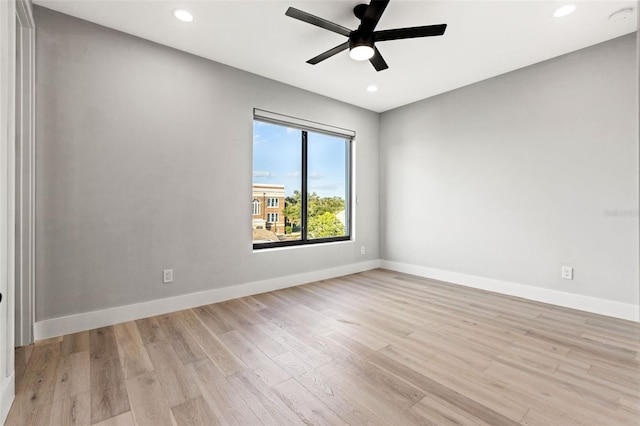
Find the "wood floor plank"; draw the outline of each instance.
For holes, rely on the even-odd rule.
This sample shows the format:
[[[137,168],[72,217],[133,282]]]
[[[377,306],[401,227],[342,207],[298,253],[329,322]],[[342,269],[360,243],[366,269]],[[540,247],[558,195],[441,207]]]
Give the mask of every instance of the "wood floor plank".
[[[336,320],[304,306],[305,305],[291,305],[284,310],[266,309],[261,312],[263,316],[268,317],[270,321],[279,326],[283,324],[288,325],[294,325],[302,326],[315,334],[320,336],[330,334],[336,331],[339,325]]]
[[[196,426],[209,425],[213,426],[221,424],[218,420],[202,397],[199,397],[174,407],[170,409],[177,426]]]
[[[30,345],[16,348],[14,356],[15,364],[14,362],[15,380],[15,389],[20,389],[22,380],[24,376],[29,359],[34,346]]]
[[[153,367],[145,348],[137,327],[135,322],[130,322],[118,324],[114,326],[114,330],[116,337],[119,355],[122,364],[125,380],[139,375],[153,371]]]
[[[345,337],[338,335],[333,336],[329,336],[329,340],[333,341],[354,354],[348,358],[336,357],[338,360],[339,369],[347,370],[356,377],[361,382],[365,382],[378,389],[380,394],[384,395],[396,405],[405,407],[409,407],[415,404],[425,396],[425,392],[411,382],[393,372],[383,368],[376,364],[371,362],[372,357],[378,358],[378,353],[370,351],[357,342]],[[363,353],[365,357],[357,355]]]
[[[626,349],[630,351],[635,352],[636,348],[636,342],[630,341],[630,339],[625,339],[613,336],[604,332],[600,332],[589,331],[581,333],[580,337],[582,338],[591,340],[599,342],[603,344],[621,348],[622,349]]]
[[[185,367],[171,346],[167,341],[157,341],[144,346],[154,367],[154,371],[164,391],[170,407],[178,405],[201,395],[197,387],[187,375]]]
[[[63,336],[62,346],[61,351],[61,356],[68,356],[78,352],[85,352],[89,351],[89,331],[83,331]]]
[[[63,340],[64,336],[55,336],[57,337],[53,337],[46,339],[38,340],[34,342],[34,347],[40,346],[44,346],[56,343],[61,343]]]
[[[631,392],[640,393],[640,381],[637,374],[634,374],[634,369],[624,369],[628,371],[621,371],[615,368],[609,368],[598,365],[592,365],[589,370],[589,374],[595,377],[602,378],[606,378],[607,380],[623,386]]]
[[[218,336],[211,332],[199,318],[191,312],[184,312],[182,318],[189,331],[198,342],[208,356],[208,357],[225,376],[233,374],[238,371],[245,369],[246,365],[226,346],[223,343]]]
[[[302,421],[263,381],[250,370],[243,370],[227,378],[257,417],[266,425],[289,425],[302,424]]]
[[[600,398],[588,389],[572,388],[565,388],[560,385],[559,380],[555,380],[554,376],[533,370],[526,370],[514,366],[495,363],[484,372],[490,377],[503,379],[501,381],[510,383],[514,391],[526,391],[537,406],[544,407],[544,412],[551,412],[553,405],[553,401],[562,400],[568,405],[578,405],[583,404],[580,410],[572,413],[572,417],[582,423],[596,422],[602,424],[609,422],[616,424],[623,424],[623,418],[616,413],[617,404]]]
[[[291,352],[306,362],[314,368],[331,361],[332,359],[330,356],[310,346],[287,331],[271,322],[265,322],[255,326],[271,337],[286,349],[279,353],[267,354],[272,358],[286,352]]]
[[[207,355],[193,338],[181,320],[182,312],[164,315],[156,317],[165,335],[184,365],[198,360],[204,359]]]
[[[640,393],[632,391],[609,380],[598,378],[588,374],[588,369],[580,368],[570,365],[560,365],[553,375],[570,386],[575,384],[578,387],[591,389],[602,394],[602,398],[606,400],[613,400],[617,397],[639,397]]]
[[[91,419],[92,423],[97,423],[131,410],[130,407],[122,369],[116,347],[114,347],[116,355],[103,358],[94,358],[93,349],[90,360],[90,384],[91,406]]]
[[[206,359],[189,365],[191,375],[200,388],[203,398],[214,414],[221,422],[228,424],[246,425],[259,424],[260,422],[253,412],[235,389],[209,359]]]
[[[335,367],[341,367],[335,362],[331,362],[320,367],[316,370],[321,376],[325,378],[330,388],[336,389],[339,394],[346,399],[353,402],[354,405],[362,405],[375,414],[383,423],[390,424],[422,424],[422,419],[412,413],[404,407],[397,406],[389,399],[387,395],[377,392],[375,387],[368,383],[361,383],[359,378],[350,373],[347,369]]]
[[[311,367],[291,353],[286,353],[277,357],[276,360],[285,370],[310,392],[338,415],[342,419],[349,424],[356,425],[381,424],[381,420],[376,418],[375,414],[365,407],[353,400],[349,401],[342,397],[338,391],[331,386],[326,378],[315,369]]]
[[[114,328],[110,326],[96,329],[89,332],[90,344],[90,351],[91,359],[97,360],[112,357],[119,357]]]
[[[230,331],[219,336],[227,347],[239,358],[258,376],[269,386],[273,386],[290,378],[291,377],[272,360],[240,334],[236,331]]]
[[[640,419],[640,393],[639,395],[631,396],[624,395],[619,398],[618,402],[618,406],[617,410]]]
[[[390,348],[386,348],[380,353],[384,356],[370,361],[402,377],[430,395],[434,395],[479,419],[488,423],[511,424],[519,421],[526,414],[529,403],[516,397],[503,384],[483,378],[481,374],[475,372],[447,357],[437,356],[430,358],[427,362],[410,354],[394,351]]]
[[[117,345],[114,328],[109,326],[89,331],[90,375],[91,419],[92,423],[97,423],[130,410],[129,401],[124,380],[124,376]]]
[[[148,344],[153,343],[160,340],[166,340],[166,337],[159,324],[156,317],[151,317],[153,318],[148,318],[136,320],[135,322],[144,345]]]
[[[225,307],[225,312],[232,313],[232,317],[236,320],[244,324],[245,321],[251,325],[255,325],[266,321],[267,319],[262,316],[259,310],[252,309],[245,303],[238,299],[234,300],[230,300],[222,303],[220,306]]]
[[[209,312],[220,318],[231,327],[231,331],[259,334],[259,330],[252,326],[269,320],[262,316],[260,311],[253,310],[245,304],[237,300],[231,300],[213,305],[209,305]],[[278,350],[275,346],[275,342],[270,342],[268,336],[256,335],[258,341],[253,344],[267,346],[267,352],[271,349]],[[284,352],[284,350],[279,350],[278,354]]]
[[[90,392],[88,392],[72,395],[65,398],[54,401],[50,420],[50,424],[63,426],[82,425],[87,425],[91,424],[91,401]]]
[[[221,334],[233,330],[233,328],[213,309],[211,305],[207,305],[195,308],[194,307],[193,311],[210,331],[215,334]]]
[[[131,410],[98,423],[94,424],[94,426],[141,426],[135,424]]]
[[[544,425],[581,426],[585,424],[580,420],[561,410],[554,408],[543,410],[535,408],[531,408],[526,414],[520,423],[523,425]],[[615,426],[621,426],[620,424]]]
[[[292,287],[281,290],[282,293],[288,295],[293,299],[309,308],[316,311],[321,311],[330,308],[334,301],[330,298],[310,293],[302,286],[297,287]]]
[[[235,330],[239,332],[248,340],[269,357],[274,357],[279,355],[288,351],[288,348],[284,345],[274,336],[264,331],[266,330],[261,326],[267,323],[260,323],[252,326],[245,326]]]
[[[476,425],[491,426],[491,424],[485,422],[464,411],[459,410],[457,407],[433,395],[426,395],[423,399],[411,407],[411,410],[424,419],[426,424],[437,426],[446,424],[463,425]]]
[[[616,426],[637,425],[640,417],[640,324],[380,269],[276,291],[40,341],[28,347],[15,349],[17,394],[5,425],[51,425],[96,424],[101,426],[230,424],[235,425],[341,424],[412,425],[571,425]]]
[[[57,368],[60,356],[61,340],[49,340],[54,343],[36,345],[34,346],[20,387],[6,421],[6,425],[41,425],[48,424],[51,412],[56,380]]]
[[[240,302],[245,304],[251,309],[255,311],[259,311],[268,308],[265,304],[261,302],[256,298],[252,296],[248,296],[237,300],[241,301]]]
[[[148,372],[131,378],[126,380],[126,385],[131,404],[132,412],[135,422],[140,425],[147,424],[158,426],[166,425],[171,426],[170,406],[156,375],[152,372]]]
[[[255,295],[253,297],[268,308],[280,310],[286,310],[291,304],[276,295],[275,292],[271,292],[267,293],[263,293]]]
[[[56,383],[53,401],[71,398],[79,394],[89,392],[90,388],[90,360],[89,351],[83,352],[76,352],[66,356],[61,355],[57,371]]]
[[[273,388],[276,393],[284,402],[305,424],[312,425],[347,425],[339,416],[307,390],[294,379],[289,379],[279,384]]]

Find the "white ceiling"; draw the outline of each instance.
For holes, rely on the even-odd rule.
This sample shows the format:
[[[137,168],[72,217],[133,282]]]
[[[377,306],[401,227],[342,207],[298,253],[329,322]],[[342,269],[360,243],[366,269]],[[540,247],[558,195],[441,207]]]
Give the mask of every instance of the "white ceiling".
[[[636,31],[637,27],[636,2],[611,0],[525,1],[423,1],[391,0],[376,29],[384,29],[446,23],[448,27],[445,36],[383,42],[376,44],[391,68],[377,73],[368,62],[356,62],[350,59],[347,50],[313,67],[304,61],[345,41],[345,37],[284,16],[286,9],[291,6],[353,29],[359,24],[351,10],[360,0],[303,1],[299,0],[236,0],[232,1],[210,0],[188,1],[168,0],[33,0],[36,4],[207,58],[222,63],[371,110],[381,112],[539,62],[563,54]],[[577,4],[576,12],[564,18],[553,18],[554,9],[568,2]],[[170,12],[175,8],[188,9],[194,16],[194,21],[188,24],[176,20]],[[633,7],[635,12],[625,20],[614,22],[608,18],[616,10]],[[370,93],[365,89],[370,83],[379,86],[378,92]]]

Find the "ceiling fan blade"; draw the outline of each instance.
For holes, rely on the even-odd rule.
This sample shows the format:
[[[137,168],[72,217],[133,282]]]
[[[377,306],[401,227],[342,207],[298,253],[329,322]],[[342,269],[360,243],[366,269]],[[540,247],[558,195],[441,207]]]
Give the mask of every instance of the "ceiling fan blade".
[[[389,2],[389,0],[371,0],[370,4],[368,5],[363,18],[361,22],[360,30],[366,34],[373,32]]]
[[[289,7],[286,12],[285,15],[319,27],[328,30],[348,37],[351,33],[351,30],[340,25],[333,23],[322,18],[317,17],[308,13],[292,7]]]
[[[349,41],[343,43],[307,61],[307,63],[314,65],[338,53],[345,50],[349,47]]]
[[[371,59],[370,57],[370,62],[378,72],[386,69],[389,68],[386,62],[383,58],[381,54],[378,49],[374,46],[374,55]]]
[[[395,29],[377,31],[372,34],[375,41],[383,41],[403,39],[412,38],[434,36],[440,36],[444,34],[447,24],[441,24],[437,25],[434,25],[415,27]]]

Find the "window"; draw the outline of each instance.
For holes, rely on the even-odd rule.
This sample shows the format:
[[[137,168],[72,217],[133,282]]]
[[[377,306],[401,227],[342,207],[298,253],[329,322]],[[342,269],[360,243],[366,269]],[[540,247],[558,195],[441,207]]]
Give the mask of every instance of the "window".
[[[278,222],[279,220],[279,214],[277,213],[268,213],[267,220],[269,222]]]
[[[259,215],[260,213],[260,201],[257,199],[253,199],[253,215]]]
[[[253,128],[254,132],[253,147],[253,198],[254,202],[253,233],[253,245],[255,249],[346,240],[350,239],[351,224],[350,211],[351,144],[354,133],[344,129],[338,129],[320,124],[255,110]],[[260,213],[259,203],[265,204],[270,210]]]

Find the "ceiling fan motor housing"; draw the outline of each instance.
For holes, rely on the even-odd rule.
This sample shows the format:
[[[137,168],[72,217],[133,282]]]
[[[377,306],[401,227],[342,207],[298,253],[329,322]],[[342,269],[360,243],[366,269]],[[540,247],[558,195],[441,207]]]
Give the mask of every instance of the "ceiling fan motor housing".
[[[365,35],[357,31],[353,31],[349,37],[349,49],[353,49],[354,47],[361,46],[368,46],[372,48],[374,44],[372,34]]]

